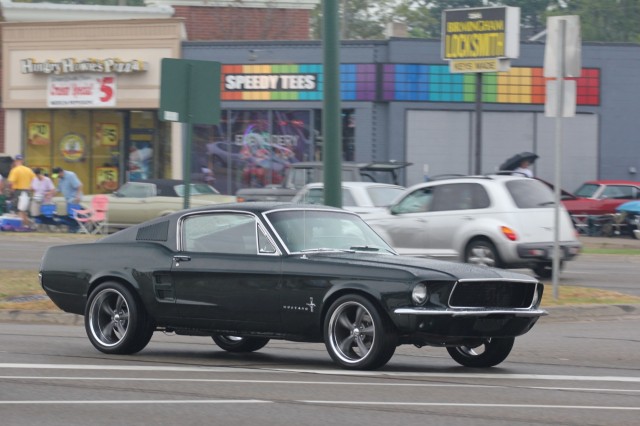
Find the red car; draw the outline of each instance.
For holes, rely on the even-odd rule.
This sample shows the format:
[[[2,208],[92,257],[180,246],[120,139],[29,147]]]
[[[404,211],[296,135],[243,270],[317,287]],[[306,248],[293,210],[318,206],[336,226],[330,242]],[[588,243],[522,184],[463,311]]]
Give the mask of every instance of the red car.
[[[571,215],[599,215],[614,214],[618,206],[628,201],[640,199],[640,182],[621,180],[596,180],[583,183],[573,195],[573,197],[563,197],[563,203],[565,207]]]

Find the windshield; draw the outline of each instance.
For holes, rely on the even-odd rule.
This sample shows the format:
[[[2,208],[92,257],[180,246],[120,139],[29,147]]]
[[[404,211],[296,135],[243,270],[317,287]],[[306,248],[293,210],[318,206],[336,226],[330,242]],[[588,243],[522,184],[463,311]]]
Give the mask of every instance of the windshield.
[[[214,194],[218,194],[217,190],[209,185],[205,184],[198,183],[190,185],[190,195],[199,195]],[[175,191],[180,197],[184,196],[184,184],[174,186]]]
[[[267,214],[267,218],[273,226],[280,239],[290,253],[310,251],[361,251],[385,253],[393,253],[393,249],[372,230],[359,216],[345,212],[298,209],[277,211]]]
[[[600,185],[596,184],[584,184],[573,194],[577,196],[577,197],[588,198],[593,198],[598,189]]]

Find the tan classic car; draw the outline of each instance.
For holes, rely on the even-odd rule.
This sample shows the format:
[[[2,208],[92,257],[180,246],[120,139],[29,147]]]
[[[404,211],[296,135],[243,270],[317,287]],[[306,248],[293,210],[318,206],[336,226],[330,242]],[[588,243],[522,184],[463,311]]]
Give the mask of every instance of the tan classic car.
[[[180,180],[164,179],[154,179],[125,183],[115,192],[108,195],[109,201],[107,218],[109,229],[118,229],[141,223],[154,218],[168,215],[184,208],[184,182]],[[236,201],[236,196],[222,195],[210,185],[202,183],[191,183],[190,188],[190,208]],[[67,209],[64,199],[60,197],[54,197],[58,217],[64,215]],[[82,198],[81,204],[86,208],[90,207],[93,195],[87,195]]]

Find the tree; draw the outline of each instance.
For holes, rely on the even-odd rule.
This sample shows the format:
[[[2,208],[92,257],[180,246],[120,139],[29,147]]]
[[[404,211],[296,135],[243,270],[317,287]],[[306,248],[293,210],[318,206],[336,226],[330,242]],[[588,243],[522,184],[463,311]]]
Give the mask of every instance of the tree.
[[[576,15],[580,16],[582,40],[587,41],[612,42],[629,42],[640,43],[640,28],[638,24],[640,20],[640,2],[636,0],[567,0],[565,6],[553,12],[552,15]]]

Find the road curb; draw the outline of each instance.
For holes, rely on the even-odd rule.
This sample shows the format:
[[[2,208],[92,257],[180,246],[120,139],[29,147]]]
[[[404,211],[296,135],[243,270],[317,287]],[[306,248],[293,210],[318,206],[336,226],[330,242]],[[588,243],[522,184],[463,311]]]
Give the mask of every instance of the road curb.
[[[607,305],[596,304],[592,305],[586,305],[547,307],[542,307],[550,314],[542,317],[540,321],[547,322],[577,322],[634,318],[640,318],[640,304],[627,304]],[[82,326],[84,323],[84,316],[61,312],[51,311],[9,310],[4,310],[0,309],[0,322],[36,323],[41,324],[74,325]]]

